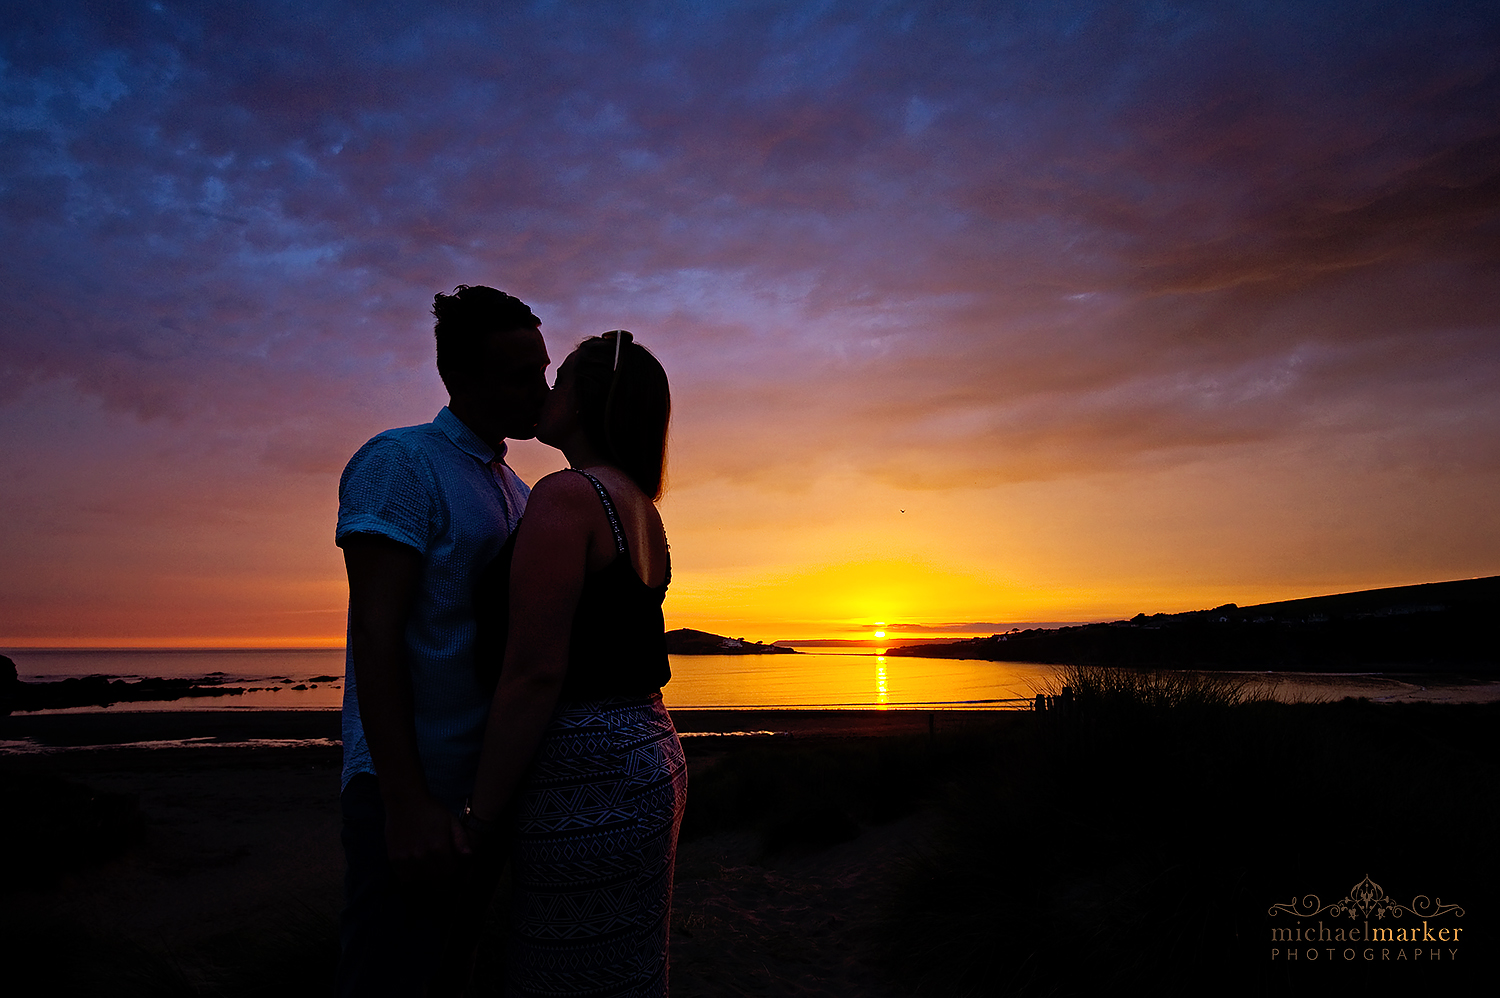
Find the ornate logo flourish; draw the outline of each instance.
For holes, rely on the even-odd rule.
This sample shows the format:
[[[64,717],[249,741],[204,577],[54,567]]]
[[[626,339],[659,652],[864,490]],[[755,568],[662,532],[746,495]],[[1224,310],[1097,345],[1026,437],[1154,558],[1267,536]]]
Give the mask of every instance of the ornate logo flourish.
[[[1443,905],[1440,899],[1430,900],[1424,895],[1415,896],[1410,905],[1402,905],[1387,896],[1382,888],[1367,875],[1344,898],[1327,905],[1322,905],[1318,896],[1309,894],[1299,899],[1294,897],[1289,903],[1272,905],[1267,914],[1273,917],[1280,912],[1302,918],[1311,917],[1326,912],[1332,917],[1348,916],[1352,919],[1374,915],[1378,920],[1386,917],[1399,918],[1406,914],[1421,918],[1431,918],[1451,913],[1458,917],[1464,916],[1464,909],[1457,905]]]

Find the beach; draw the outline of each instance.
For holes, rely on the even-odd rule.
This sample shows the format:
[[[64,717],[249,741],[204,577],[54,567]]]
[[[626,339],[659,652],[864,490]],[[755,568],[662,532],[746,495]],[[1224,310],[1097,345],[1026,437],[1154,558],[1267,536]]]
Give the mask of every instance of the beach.
[[[28,740],[36,750],[0,759],[6,778],[47,777],[138,802],[140,837],[111,859],[68,867],[53,881],[10,893],[0,929],[11,946],[29,940],[24,960],[44,951],[59,962],[87,963],[91,954],[131,950],[147,978],[181,974],[190,987],[206,988],[222,970],[213,955],[251,940],[269,953],[299,950],[297,933],[333,947],[343,868],[337,796],[341,757],[337,711],[135,711],[17,716],[0,720],[0,735],[11,743]],[[878,897],[890,865],[924,833],[931,818],[917,814],[817,852],[795,849],[767,858],[753,831],[728,832],[685,841],[679,854],[673,936],[674,995],[734,995],[776,993],[811,995],[887,994],[879,972],[865,965]],[[682,711],[676,714],[690,762],[690,780],[745,745],[795,741],[799,746],[916,734],[1002,720],[998,713],[869,711]]]
[[[343,861],[338,837],[339,717],[335,711],[126,711],[12,716],[0,722],[0,740],[31,749],[0,758],[0,778],[17,819],[9,824],[13,850],[18,827],[83,845],[25,884],[9,883],[0,924],[8,966],[51,973],[26,994],[325,994],[334,957]],[[976,870],[981,886],[1022,874],[1015,897],[1026,897],[1025,879],[1054,868],[1044,854],[1078,833],[1078,818],[1048,817],[1097,794],[1075,775],[1065,777],[1064,798],[1026,774],[1075,764],[1056,754],[1056,718],[1028,711],[678,711],[690,768],[689,816],[679,850],[671,943],[673,995],[897,996],[918,993],[920,980],[892,963],[892,925],[910,924],[931,948],[932,903],[957,922],[950,946],[971,959],[989,944],[962,942],[983,887],[928,904],[921,884],[948,882],[943,851],[967,832],[943,783],[954,761],[978,750],[994,755],[983,781],[1003,817],[995,836],[1022,836],[1019,851],[996,868]],[[1413,750],[1451,767],[1428,792],[1405,771],[1392,805],[1476,840],[1494,823],[1493,808],[1455,827],[1450,786],[1496,771],[1488,732],[1494,711],[1484,704],[1377,705],[1275,705],[1265,744],[1308,740],[1306,731],[1355,719],[1358,756],[1393,738],[1394,759]],[[1140,905],[1140,850],[1118,841],[1121,833],[1162,840],[1146,823],[1163,813],[1160,799],[1136,796],[1103,800],[1098,834],[1122,855],[1097,876],[1068,870],[1051,897],[1091,897],[1124,883],[1123,901],[1103,896],[1063,919],[1112,919],[1117,904]],[[1217,884],[1236,870],[1241,894],[1247,881],[1256,918],[1287,884],[1326,879],[1340,891],[1353,870],[1330,841],[1286,878],[1244,848],[1266,833],[1246,830],[1196,876]],[[1234,780],[1263,796],[1202,807],[1197,789],[1175,797],[1167,828],[1191,828],[1223,806],[1245,827],[1256,813],[1274,830],[1291,771],[1230,758],[1228,765],[1249,768]],[[1430,868],[1378,845],[1389,815],[1365,831],[1353,858],[1427,889]],[[1456,881],[1444,866],[1443,896],[1468,902],[1475,931],[1487,924],[1481,895],[1494,880],[1488,859]],[[1326,748],[1287,745],[1288,759],[1347,757],[1350,737],[1329,730]],[[1158,740],[1111,749],[1112,767],[1138,753],[1161,758]],[[1295,820],[1311,840],[1337,829],[1304,810]],[[1154,765],[1170,786],[1174,767],[1206,764],[1194,753]],[[58,786],[83,789],[96,808],[56,795]],[[1102,774],[1100,788],[1124,788],[1118,777]],[[921,863],[936,864],[927,880],[912,875]],[[1466,737],[1451,751],[1433,740]],[[89,815],[79,836],[74,814]]]

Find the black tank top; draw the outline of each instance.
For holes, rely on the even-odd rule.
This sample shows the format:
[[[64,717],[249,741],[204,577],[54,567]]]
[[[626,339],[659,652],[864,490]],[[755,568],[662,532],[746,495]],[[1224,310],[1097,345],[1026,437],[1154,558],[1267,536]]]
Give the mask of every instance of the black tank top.
[[[606,567],[586,575],[572,624],[567,673],[559,700],[576,701],[624,696],[645,697],[657,692],[670,679],[662,605],[670,580],[670,551],[664,583],[651,588],[636,574],[617,512],[606,488],[594,475],[572,468],[594,485],[606,512],[614,536],[616,556]],[[519,526],[481,575],[474,594],[476,619],[475,669],[482,688],[492,693],[502,668],[507,635],[510,570]]]

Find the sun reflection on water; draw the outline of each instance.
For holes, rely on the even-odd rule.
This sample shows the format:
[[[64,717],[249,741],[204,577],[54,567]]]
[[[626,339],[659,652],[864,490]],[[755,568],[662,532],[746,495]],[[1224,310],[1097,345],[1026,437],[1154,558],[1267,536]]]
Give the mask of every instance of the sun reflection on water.
[[[877,703],[880,709],[886,709],[889,694],[886,661],[885,655],[876,655],[876,683]]]

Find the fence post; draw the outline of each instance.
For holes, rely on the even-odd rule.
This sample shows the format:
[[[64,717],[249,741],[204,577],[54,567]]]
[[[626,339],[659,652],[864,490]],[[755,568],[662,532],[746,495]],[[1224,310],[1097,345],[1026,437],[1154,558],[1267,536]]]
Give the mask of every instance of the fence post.
[[[1038,693],[1035,698],[1034,710],[1041,712],[1046,710],[1046,695]]]

